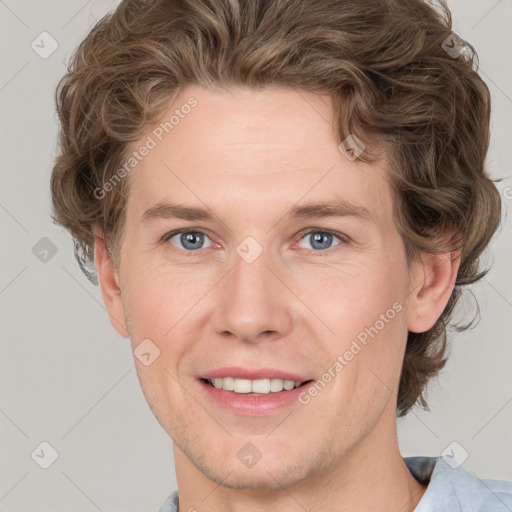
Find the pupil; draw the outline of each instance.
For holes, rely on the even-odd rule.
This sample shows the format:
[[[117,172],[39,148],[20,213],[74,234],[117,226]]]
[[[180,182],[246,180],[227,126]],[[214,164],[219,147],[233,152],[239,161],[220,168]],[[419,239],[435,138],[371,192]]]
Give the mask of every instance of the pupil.
[[[325,238],[329,239],[332,235],[328,234],[316,233],[317,234],[313,234],[313,246],[314,248],[314,243],[321,242],[323,238],[324,240]],[[325,244],[324,242],[324,247],[319,247],[326,249]]]
[[[201,245],[201,240],[202,234],[200,233],[187,233],[182,235],[182,243],[184,247],[189,248],[198,248],[193,246],[195,245]],[[193,247],[189,247],[187,244],[191,243]]]

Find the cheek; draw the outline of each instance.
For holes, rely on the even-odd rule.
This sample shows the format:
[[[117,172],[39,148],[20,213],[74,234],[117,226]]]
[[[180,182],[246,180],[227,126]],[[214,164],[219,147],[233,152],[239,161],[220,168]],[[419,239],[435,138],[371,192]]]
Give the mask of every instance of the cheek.
[[[378,331],[389,331],[389,324],[399,324],[398,320],[405,316],[403,312],[405,304],[407,286],[404,263],[396,261],[392,264],[386,260],[380,261],[362,261],[310,272],[307,277],[296,282],[302,296],[307,297],[307,303],[318,316],[325,320],[325,324],[335,333],[337,338],[348,340],[356,337],[366,329],[376,325]]]
[[[373,264],[355,265],[343,272],[333,272],[328,286],[322,287],[320,283],[316,285],[314,293],[310,293],[308,305],[313,309],[329,328],[331,332],[327,337],[318,330],[316,337],[326,358],[324,370],[336,375],[334,379],[338,394],[350,393],[343,400],[356,400],[360,403],[370,399],[386,399],[398,383],[407,336],[406,292],[407,286],[404,262],[396,261],[392,266],[384,259]]]
[[[191,265],[189,270],[171,269],[165,265],[148,264],[143,261],[137,261],[133,258],[126,261],[126,270],[135,269],[126,273],[126,285],[123,294],[123,300],[130,322],[132,345],[134,349],[145,339],[150,339],[159,349],[162,357],[157,360],[160,364],[172,362],[170,369],[175,372],[174,364],[178,364],[188,352],[192,351],[199,338],[198,331],[205,322],[205,310],[211,300],[209,294],[218,278],[213,271],[208,274],[199,272]]]
[[[373,341],[372,333],[379,332],[378,338],[398,338],[390,334],[401,332],[403,311],[400,315],[392,305],[402,303],[405,295],[404,268],[398,254],[386,259],[380,251],[380,256],[374,255],[333,263],[316,263],[308,266],[307,270],[301,265],[291,265],[280,272],[293,293],[276,280],[275,289],[267,289],[269,297],[282,295],[281,306],[303,318],[298,322],[316,338],[316,348],[332,359],[348,350],[353,340]],[[194,338],[185,334],[189,328],[200,328],[215,310],[216,297],[221,297],[223,284],[219,279],[225,272],[214,265],[191,264],[174,268],[169,265],[145,260],[143,254],[130,254],[128,250],[124,257],[123,300],[131,321],[131,332],[134,346],[146,338],[152,339],[163,350],[186,351],[188,347],[179,341]],[[165,341],[173,339],[172,347]],[[379,350],[380,345],[375,344],[375,350]]]
[[[172,326],[174,318],[189,304],[189,297],[193,296],[193,287],[186,286],[187,282],[180,271],[173,272],[168,268],[146,262],[142,257],[127,257],[125,260],[123,298],[129,312],[134,328],[139,331],[143,328],[150,329],[153,334],[158,333],[160,338]]]

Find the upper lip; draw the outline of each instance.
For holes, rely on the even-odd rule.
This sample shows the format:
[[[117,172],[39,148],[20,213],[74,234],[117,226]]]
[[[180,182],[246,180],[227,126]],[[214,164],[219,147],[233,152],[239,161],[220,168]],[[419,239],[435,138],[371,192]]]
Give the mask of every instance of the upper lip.
[[[308,377],[280,369],[268,368],[253,368],[255,369],[240,367],[221,367],[202,374],[201,378],[209,379],[218,378],[230,377],[242,379],[255,380],[268,378],[273,379],[291,380],[295,382],[303,382],[311,379]]]

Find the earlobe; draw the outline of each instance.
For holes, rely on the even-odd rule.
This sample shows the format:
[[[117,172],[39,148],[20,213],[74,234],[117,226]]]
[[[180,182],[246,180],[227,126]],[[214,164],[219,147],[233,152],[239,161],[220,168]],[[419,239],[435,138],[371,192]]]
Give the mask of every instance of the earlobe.
[[[129,335],[126,324],[126,319],[119,286],[119,278],[118,273],[111,259],[110,255],[106,246],[104,237],[102,231],[96,230],[95,235],[94,256],[97,274],[102,295],[112,326],[125,338],[129,338]]]
[[[414,264],[416,268],[412,275],[408,316],[408,331],[420,333],[428,330],[433,327],[445,308],[452,293],[455,283],[460,263],[460,250],[449,253],[435,254],[423,254],[421,260]]]

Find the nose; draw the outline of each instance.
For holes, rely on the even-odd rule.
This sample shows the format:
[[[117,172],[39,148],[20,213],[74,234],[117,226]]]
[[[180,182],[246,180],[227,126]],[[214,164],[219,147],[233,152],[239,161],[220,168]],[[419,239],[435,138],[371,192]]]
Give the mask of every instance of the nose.
[[[281,276],[265,250],[253,261],[234,253],[232,268],[216,288],[216,302],[217,306],[213,318],[213,326],[216,334],[226,337],[230,336],[245,343],[254,344],[263,340],[276,339],[288,336],[293,326],[293,294],[283,282],[287,281],[285,276]]]

